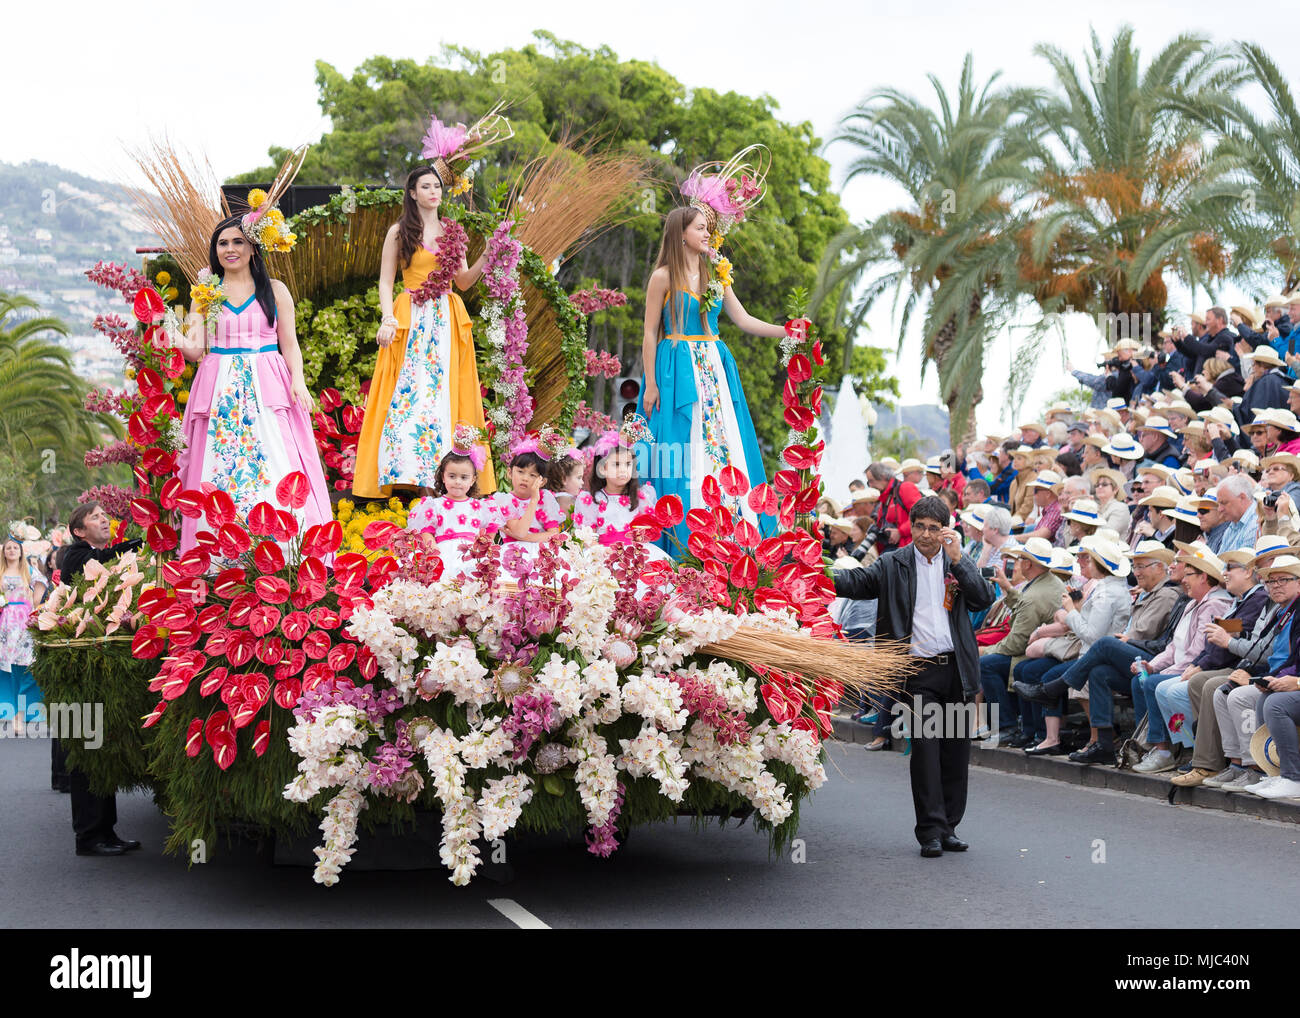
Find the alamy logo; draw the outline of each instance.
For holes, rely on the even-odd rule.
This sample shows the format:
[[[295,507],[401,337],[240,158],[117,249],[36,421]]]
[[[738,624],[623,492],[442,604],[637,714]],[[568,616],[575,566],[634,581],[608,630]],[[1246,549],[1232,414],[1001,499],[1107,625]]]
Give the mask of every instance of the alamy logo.
[[[82,954],[74,947],[68,955],[56,955],[51,958],[50,986],[54,989],[86,990],[91,989],[130,989],[134,998],[141,999],[149,997],[151,992],[151,955],[112,955]]]

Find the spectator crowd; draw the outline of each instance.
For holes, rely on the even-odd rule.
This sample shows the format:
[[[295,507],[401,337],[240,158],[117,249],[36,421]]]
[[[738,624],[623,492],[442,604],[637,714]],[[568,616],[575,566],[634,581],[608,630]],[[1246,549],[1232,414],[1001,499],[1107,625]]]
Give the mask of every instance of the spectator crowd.
[[[1174,785],[1215,787],[1269,798],[1300,799],[1300,626],[1292,624],[1300,599],[1300,389],[1297,381],[1300,295],[1272,297],[1262,309],[1215,307],[1190,317],[1190,333],[1174,328],[1158,334],[1159,350],[1124,338],[1103,355],[1096,374],[1070,369],[1091,394],[1086,410],[1057,402],[1007,435],[992,435],[926,460],[876,460],[852,486],[849,506],[824,498],[819,506],[826,550],[836,569],[862,568],[885,550],[911,543],[907,512],[926,493],[944,498],[961,524],[968,555],[997,594],[992,607],[972,617],[980,650],[981,694],[988,722],[979,735],[1032,755],[1066,755],[1081,763],[1128,767],[1145,774],[1167,774]],[[851,639],[871,639],[875,610],[872,602],[838,602],[839,622]],[[893,703],[863,704],[857,720],[874,725],[870,751],[888,748]]]

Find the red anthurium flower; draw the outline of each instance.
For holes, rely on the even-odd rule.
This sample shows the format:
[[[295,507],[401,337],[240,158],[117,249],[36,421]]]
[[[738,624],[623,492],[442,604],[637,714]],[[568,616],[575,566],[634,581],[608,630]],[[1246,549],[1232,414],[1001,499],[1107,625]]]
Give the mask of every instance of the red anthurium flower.
[[[803,401],[800,394],[798,384],[792,379],[787,378],[782,394],[782,403],[784,408],[792,407],[801,405]]]
[[[159,702],[151,712],[142,719],[142,728],[149,728],[156,724],[166,710],[168,704],[166,700]]]
[[[291,588],[287,580],[277,576],[260,576],[254,582],[254,590],[262,599],[265,603],[273,605],[283,603],[288,600]]]
[[[788,426],[797,431],[803,432],[811,428],[815,422],[815,418],[811,409],[802,406],[788,407],[784,413],[784,419]]]
[[[306,665],[306,654],[299,648],[290,649],[286,656],[276,668],[275,676],[278,680],[282,681],[302,671]]]
[[[719,476],[719,482],[722,489],[726,494],[735,497],[743,496],[748,492],[750,487],[748,479],[743,472],[734,466],[728,465],[721,470]]]
[[[287,542],[297,535],[299,531],[299,523],[293,512],[282,510],[277,510],[276,515],[277,523],[276,528],[271,535],[278,541]]]
[[[636,540],[647,543],[658,540],[662,533],[663,526],[656,518],[654,511],[650,510],[640,513],[632,519],[629,526],[632,535]]]
[[[191,647],[196,643],[202,634],[196,623],[191,622],[183,626],[171,630],[168,637],[173,649],[181,649]]]
[[[389,582],[397,570],[398,566],[396,559],[389,555],[383,555],[370,565],[367,581],[373,590],[377,590]]]
[[[776,492],[766,483],[762,483],[752,489],[747,496],[747,503],[752,511],[759,514],[775,512],[777,501]],[[771,503],[771,509],[767,508]]]
[[[707,475],[701,483],[701,496],[706,506],[711,509],[717,509],[721,504],[721,489],[717,478],[712,475]]]
[[[285,567],[285,559],[282,549],[274,541],[263,541],[255,548],[253,557],[255,566],[265,574],[277,573]]]
[[[362,536],[364,545],[371,550],[378,550],[390,547],[392,539],[403,528],[391,521],[375,520],[367,525]]]
[[[363,581],[370,562],[361,553],[345,553],[336,558],[334,564],[334,577],[336,585],[340,587],[359,586]]]
[[[202,492],[191,490],[179,490],[180,481],[176,478],[171,478],[168,483],[176,481],[177,489],[172,497],[173,506],[168,507],[164,501],[164,508],[174,508],[187,518],[196,519],[203,515],[207,502],[207,497]],[[168,485],[164,484],[164,493]]]
[[[177,453],[164,451],[155,447],[144,449],[139,466],[150,475],[161,477],[166,477],[175,473],[177,460]]]
[[[757,584],[758,576],[758,566],[752,557],[745,555],[740,558],[733,566],[730,573],[730,579],[733,584],[747,590],[753,590]]]
[[[785,557],[785,549],[783,543],[779,537],[772,537],[763,540],[757,545],[756,556],[761,567],[765,569],[775,569]]]
[[[780,510],[778,514],[778,524],[785,529],[790,529],[794,528],[796,515],[794,507],[794,496],[787,496],[782,502]]]
[[[252,660],[256,646],[256,638],[248,631],[234,631],[231,636],[226,651],[227,658],[234,667],[241,667]]]
[[[804,445],[792,445],[784,450],[782,457],[784,461],[797,470],[815,469],[819,451]]]
[[[332,645],[332,641],[328,633],[318,630],[313,630],[302,641],[303,649],[309,658],[318,660],[326,657]]]
[[[811,718],[802,716],[795,719],[791,724],[791,729],[807,731],[812,736],[814,740],[820,742],[819,724]]]
[[[235,596],[231,602],[229,610],[228,621],[231,626],[241,627],[247,625],[253,610],[261,604],[260,595],[254,591],[244,591]]]
[[[363,677],[367,681],[373,680],[378,671],[378,663],[372,651],[367,647],[363,645],[358,648],[357,659],[358,667]]]
[[[151,549],[157,552],[169,551],[177,547],[178,537],[176,530],[168,524],[158,522],[148,526],[146,530],[146,539]]]
[[[795,507],[797,512],[811,512],[815,507],[820,497],[820,481],[815,476],[813,482],[800,491],[796,497]]]
[[[723,591],[725,595],[725,586],[729,577],[729,564],[720,558],[713,558],[702,562],[702,568],[704,572],[708,574],[715,580],[723,584]]]
[[[333,609],[325,605],[321,605],[309,611],[308,616],[313,625],[321,629],[331,630],[337,628],[340,624],[340,614]]]
[[[304,556],[311,556],[322,557],[336,552],[342,543],[343,533],[341,524],[337,520],[322,524],[314,525],[305,532],[301,545],[301,551]]]
[[[147,618],[152,618],[175,603],[175,597],[163,587],[151,587],[144,590],[138,598],[137,607]]]
[[[223,555],[229,558],[236,558],[247,552],[251,546],[251,538],[245,529],[234,523],[227,523],[222,525],[218,533],[218,539]]]
[[[802,354],[795,354],[790,360],[787,369],[789,379],[797,383],[801,383],[808,380],[812,377],[812,368],[807,357]]]
[[[709,536],[713,535],[715,527],[713,514],[709,509],[695,508],[687,512],[685,518],[686,525],[691,532]]]
[[[133,311],[138,322],[147,326],[153,325],[162,321],[166,314],[166,306],[158,292],[151,286],[146,286],[137,292],[133,301]]]
[[[188,577],[195,578],[202,576],[207,572],[210,566],[210,556],[207,551],[201,548],[195,547],[186,552],[178,561],[184,574]]]
[[[717,540],[714,546],[714,559],[729,566],[734,564],[744,557],[744,551],[740,546],[729,540]]]
[[[799,491],[802,485],[799,475],[796,471],[783,469],[774,474],[773,486],[780,495],[790,495]]]
[[[319,393],[319,401],[323,410],[328,411],[332,411],[342,406],[342,399],[341,394],[337,388],[326,388]]]
[[[204,727],[205,740],[210,746],[214,744],[214,740],[223,734],[229,734],[231,727],[231,722],[229,712],[224,710],[219,710],[210,715]]]
[[[251,613],[247,623],[250,632],[255,636],[262,637],[274,631],[279,624],[281,619],[280,610],[271,604],[259,604]]]
[[[269,744],[269,733],[270,735],[269,722],[263,719],[254,729],[253,749],[256,756],[261,757],[265,752]]]
[[[130,504],[130,514],[134,522],[141,527],[147,527],[158,522],[160,518],[159,506],[150,498],[140,497],[132,500]]]
[[[313,690],[322,682],[333,678],[334,673],[325,662],[319,662],[308,667],[304,673],[302,681],[302,691],[307,692]]]
[[[192,758],[197,756],[202,747],[203,721],[195,716],[188,727],[185,744],[185,751],[187,756]]]
[[[729,509],[722,507],[713,509],[714,523],[713,532],[716,537],[720,539],[728,538],[733,534],[735,518]]]
[[[311,627],[308,615],[302,611],[294,611],[284,616],[280,623],[281,629],[284,634],[290,641],[297,642],[303,638]]]
[[[787,335],[799,342],[804,342],[808,337],[812,324],[808,319],[804,318],[789,319],[785,324],[785,328]]]
[[[163,651],[165,642],[159,635],[157,626],[149,622],[136,632],[132,642],[132,655],[139,659],[149,659],[159,656]]]
[[[213,747],[213,759],[221,770],[227,770],[234,762],[237,751],[234,735],[223,735]]]
[[[809,404],[815,414],[820,415],[822,411],[822,404],[823,390],[821,386],[816,386],[809,395]]]
[[[177,601],[153,615],[152,622],[160,628],[171,629],[185,626],[195,619],[195,613],[193,608]]]
[[[210,526],[217,528],[233,522],[236,517],[236,507],[230,495],[219,489],[215,489],[206,495],[205,502],[205,511],[207,520]]]
[[[255,650],[255,655],[261,663],[271,666],[277,665],[284,658],[284,649],[282,641],[277,637],[264,637],[259,640]]]
[[[304,506],[310,494],[310,484],[306,475],[301,471],[294,471],[283,478],[277,485],[275,491],[277,500],[284,508],[299,509]]]
[[[175,379],[181,376],[185,367],[185,358],[179,349],[171,348],[159,354],[160,365],[167,378]]]
[[[356,655],[356,645],[349,643],[343,643],[333,646],[327,654],[326,661],[335,672],[342,672],[352,663]]]
[[[211,657],[218,657],[226,654],[235,631],[227,628],[220,628],[211,633],[205,643],[205,650]]]
[[[690,534],[687,543],[687,550],[698,559],[702,561],[708,560],[714,557],[716,553],[715,542],[710,536],[699,532]]]
[[[299,586],[290,596],[290,603],[295,609],[304,610],[319,601],[325,596],[326,588],[324,583],[310,581]]]
[[[239,567],[232,567],[219,573],[213,588],[217,596],[227,599],[232,599],[246,590],[246,574],[244,569]]]
[[[777,685],[770,683],[761,685],[760,690],[766,706],[774,721],[778,724],[793,720],[797,715],[797,710],[787,698],[784,691]]]
[[[227,607],[221,604],[210,604],[199,611],[196,622],[201,632],[206,633],[211,633],[224,626]]]
[[[183,580],[185,576],[182,565],[177,560],[171,559],[162,563],[160,569],[161,577],[165,583],[173,586]]]
[[[158,417],[165,415],[169,417],[175,414],[175,403],[173,397],[165,392],[147,397],[140,411],[143,418],[147,421],[156,421]]]
[[[761,587],[754,593],[754,603],[756,608],[760,610],[782,610],[792,608],[791,602],[785,595],[771,587]]]
[[[815,364],[820,367],[824,365],[825,361],[823,353],[821,339],[814,342],[812,349],[812,358]]]
[[[733,536],[736,543],[747,549],[755,549],[761,541],[761,536],[757,528],[748,521],[742,518],[736,524]]]
[[[654,511],[656,519],[662,521],[665,527],[674,526],[681,523],[684,518],[684,509],[681,499],[675,495],[664,495],[657,500]]]
[[[132,469],[133,477],[136,483],[137,490],[142,494],[147,495],[152,492],[152,484],[150,473],[146,468],[142,457],[142,462],[135,465]],[[146,455],[150,452],[156,452],[159,450],[151,449],[146,451]]]
[[[176,499],[182,489],[180,480],[176,476],[167,479],[161,487],[158,500],[163,510],[170,511],[176,509]]]
[[[206,697],[221,688],[228,675],[228,668],[224,666],[219,666],[203,678],[200,684],[199,691],[200,696]]]
[[[303,585],[313,581],[324,585],[326,579],[326,570],[323,562],[317,557],[308,555],[302,559],[299,565],[297,576],[298,584]]]
[[[146,398],[164,393],[164,382],[160,375],[152,368],[144,367],[139,370],[136,377],[137,387],[140,394]]]
[[[134,443],[143,447],[152,445],[160,439],[161,433],[157,428],[147,422],[138,410],[129,417],[127,430],[129,436]]]
[[[276,684],[272,692],[272,698],[277,705],[287,710],[292,709],[296,704],[301,694],[301,681],[294,678],[285,678]]]
[[[260,706],[267,702],[270,692],[270,680],[262,673],[250,673],[241,677],[242,699],[244,703],[250,703]]]
[[[278,528],[277,510],[267,502],[261,501],[254,506],[248,515],[248,529],[253,535],[264,536],[274,534]]]

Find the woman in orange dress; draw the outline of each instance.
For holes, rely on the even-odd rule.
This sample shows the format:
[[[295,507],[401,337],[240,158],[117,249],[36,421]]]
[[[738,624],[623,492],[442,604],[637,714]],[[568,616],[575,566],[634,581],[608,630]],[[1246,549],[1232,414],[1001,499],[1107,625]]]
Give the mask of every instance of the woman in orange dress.
[[[401,219],[388,230],[383,249],[379,283],[379,298],[383,320],[376,337],[380,348],[359,437],[353,491],[357,497],[375,498],[393,493],[395,488],[432,490],[439,463],[451,447],[457,423],[486,426],[469,315],[460,296],[452,291],[413,307],[411,296],[439,266],[437,250],[445,229],[437,213],[443,196],[443,177],[433,165],[421,165],[407,175]],[[459,267],[452,277],[462,291],[474,285],[482,271],[483,257],[469,268],[462,254]],[[487,495],[496,489],[490,461],[478,477],[480,492]],[[400,265],[404,291],[393,299],[393,284]]]

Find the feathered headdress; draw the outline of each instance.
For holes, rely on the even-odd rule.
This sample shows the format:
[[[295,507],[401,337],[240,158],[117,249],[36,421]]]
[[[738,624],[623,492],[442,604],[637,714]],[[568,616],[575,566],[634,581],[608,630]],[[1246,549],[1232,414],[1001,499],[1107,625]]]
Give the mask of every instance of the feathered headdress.
[[[640,414],[632,413],[627,416],[619,429],[607,429],[597,440],[592,447],[596,459],[606,456],[618,448],[632,449],[638,442],[650,441],[651,435],[646,419]]]
[[[463,422],[457,424],[453,434],[452,452],[470,459],[476,471],[482,471],[486,462],[486,453],[484,447],[486,441],[485,430]]]
[[[247,200],[250,210],[240,218],[241,228],[247,238],[265,251],[286,252],[292,250],[297,238],[286,226],[285,217],[278,207],[278,202],[296,177],[302,166],[308,149],[308,145],[303,145],[290,154],[267,192],[257,187],[248,193]]]
[[[514,136],[513,129],[508,119],[500,114],[507,104],[504,99],[470,128],[461,123],[450,126],[444,125],[435,115],[430,118],[429,126],[422,140],[421,155],[431,161],[449,195],[457,195],[469,191],[474,177],[468,172],[457,172],[455,165],[466,166],[477,153]]]
[[[680,192],[690,205],[704,213],[706,224],[715,240],[714,247],[720,246],[721,240],[733,225],[743,220],[751,209],[761,201],[766,192],[766,177],[770,169],[771,158],[769,150],[761,144],[754,144],[743,149],[725,163],[715,161],[695,167],[680,187]]]

